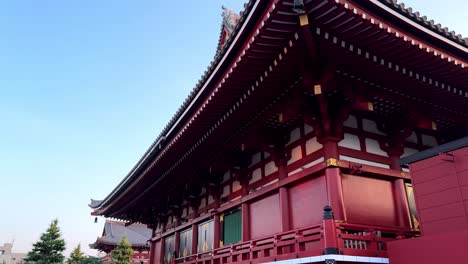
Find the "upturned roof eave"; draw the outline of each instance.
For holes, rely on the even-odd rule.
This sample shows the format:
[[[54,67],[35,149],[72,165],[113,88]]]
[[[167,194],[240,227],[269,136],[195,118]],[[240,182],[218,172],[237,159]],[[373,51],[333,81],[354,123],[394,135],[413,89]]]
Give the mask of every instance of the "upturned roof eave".
[[[214,59],[190,94],[156,139],[132,169],[118,185],[102,200],[97,200],[91,199],[91,202],[88,206],[93,209],[92,215],[101,215],[105,212],[102,209],[122,191],[126,185],[132,182],[138,177],[140,176],[140,172],[145,169],[145,165],[160,153],[167,138],[171,138],[177,127],[182,120],[196,108],[195,102],[203,92],[206,87],[206,85],[217,72],[219,65],[223,63],[233,45],[235,45],[244,28],[244,24],[248,22],[248,19],[255,10],[255,8],[261,0],[250,0],[246,5],[246,9],[242,12],[238,23],[233,32],[226,41],[225,45],[221,50],[217,51]]]
[[[430,19],[416,11],[413,11],[411,7],[406,8],[404,3],[400,3],[396,0],[369,0],[375,5],[381,4],[389,8],[394,11],[423,28],[429,30],[443,38],[442,40],[451,45],[466,52],[468,48],[468,38],[462,36],[462,35],[450,30],[446,27],[444,27],[440,24],[435,22],[434,20]]]

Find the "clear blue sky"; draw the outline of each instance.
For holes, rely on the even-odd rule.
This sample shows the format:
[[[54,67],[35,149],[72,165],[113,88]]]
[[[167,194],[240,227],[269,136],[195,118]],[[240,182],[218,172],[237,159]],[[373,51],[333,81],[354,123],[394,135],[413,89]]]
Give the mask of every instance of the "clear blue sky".
[[[0,244],[15,238],[15,251],[27,252],[53,218],[58,218],[67,242],[67,254],[80,242],[87,253],[96,254],[86,246],[93,242],[101,232],[103,220],[94,225],[88,206],[89,198],[104,198],[129,171],[169,120],[196,83],[213,57],[219,36],[222,3],[238,12],[243,8],[244,0],[161,1],[157,0],[122,1],[118,0],[42,0],[0,1],[0,4],[0,156]],[[432,1],[408,0],[410,6],[467,37],[466,0]]]

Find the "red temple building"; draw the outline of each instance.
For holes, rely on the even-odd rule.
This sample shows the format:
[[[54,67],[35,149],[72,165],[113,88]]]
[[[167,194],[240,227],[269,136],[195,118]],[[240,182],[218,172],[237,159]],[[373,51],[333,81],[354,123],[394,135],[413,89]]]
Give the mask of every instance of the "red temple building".
[[[284,262],[289,263],[389,263],[388,245],[393,241],[415,241],[430,228],[418,215],[410,172],[400,166],[400,159],[468,135],[468,40],[392,0],[303,0],[250,0],[239,15],[225,8],[218,48],[214,59],[190,95],[145,154],[125,178],[104,200],[92,201],[93,214],[146,225],[153,230],[151,241],[151,264],[168,263],[207,264]]]
[[[146,225],[135,223],[131,225],[126,225],[126,222],[106,220],[102,234],[94,243],[89,245],[91,248],[107,253],[103,260],[107,263],[111,261],[110,257],[111,253],[120,242],[123,236],[125,236],[127,240],[132,246],[134,253],[132,259],[132,263],[137,264],[145,264],[149,263],[150,256],[149,252],[150,248],[148,241],[152,238],[152,230],[147,228]]]

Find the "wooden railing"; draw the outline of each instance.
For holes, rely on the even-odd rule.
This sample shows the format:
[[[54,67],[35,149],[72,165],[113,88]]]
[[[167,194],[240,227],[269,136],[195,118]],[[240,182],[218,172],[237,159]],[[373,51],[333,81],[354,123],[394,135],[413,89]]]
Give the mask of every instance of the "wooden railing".
[[[403,239],[415,237],[419,235],[419,233],[411,230],[394,228],[383,227],[363,225],[353,224],[342,223],[337,224],[338,232],[338,248],[340,254],[349,255],[360,256],[383,257],[387,257],[387,242],[399,239]]]
[[[176,259],[176,263],[199,264],[214,264],[237,263],[241,264],[254,263],[258,263],[309,256],[320,255],[323,247],[322,240],[322,225],[316,225],[305,228],[290,231],[246,242],[242,242],[226,246],[203,253],[194,254],[189,256]]]
[[[212,250],[207,252],[195,254],[176,259],[176,263],[193,264],[218,264],[235,263],[242,264],[259,263],[298,258],[321,255],[325,253],[324,234],[324,225],[320,224],[300,229],[290,231],[246,242],[241,242]],[[358,256],[381,257],[387,257],[387,250],[386,243],[393,240],[409,238],[418,236],[417,232],[395,228],[373,226],[343,223],[336,223],[337,244],[338,254]]]

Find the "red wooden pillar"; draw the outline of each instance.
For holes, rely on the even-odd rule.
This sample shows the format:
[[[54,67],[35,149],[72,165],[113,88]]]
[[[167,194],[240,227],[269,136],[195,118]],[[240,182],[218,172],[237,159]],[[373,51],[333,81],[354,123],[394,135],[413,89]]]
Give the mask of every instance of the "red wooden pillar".
[[[161,244],[160,249],[159,259],[159,263],[164,263],[165,254],[164,250],[165,252],[165,240],[162,236],[160,239]]]
[[[214,235],[213,248],[215,249],[219,248],[220,240],[220,216],[218,213],[214,215],[214,224],[213,222],[214,228]]]
[[[282,232],[289,231],[290,229],[290,215],[289,200],[288,189],[285,187],[280,187],[279,190],[279,198],[281,213],[281,228]]]
[[[403,179],[398,179],[393,182],[393,189],[395,197],[395,204],[397,212],[398,221],[398,225],[402,227],[406,227],[411,228],[410,212],[407,195],[405,183]],[[394,170],[402,170],[399,164],[399,160],[401,155],[404,151],[388,151],[390,158],[390,168]]]
[[[290,229],[290,219],[289,198],[288,191],[286,187],[279,187],[279,198],[281,214],[281,228],[282,232],[289,231]],[[275,162],[275,164],[278,168],[278,176],[280,180],[288,177],[288,169],[287,165],[288,155],[284,155],[284,150],[280,150],[282,151],[281,155],[277,155]]]
[[[398,225],[403,227],[407,227],[410,228],[411,226],[409,208],[407,195],[406,191],[406,187],[403,179],[398,179],[393,182],[393,185],[397,212],[398,220]]]
[[[333,209],[334,214],[334,218],[340,220],[346,220],[343,195],[343,190],[341,178],[341,173],[340,168],[331,168],[326,168],[325,173],[326,182],[327,188],[327,192],[329,204]],[[325,160],[334,159],[336,160],[339,159],[338,147],[338,143],[339,139],[330,137],[326,137],[321,140],[322,145],[323,144]]]
[[[338,148],[338,144],[336,143],[340,140],[332,138],[331,138],[327,138],[323,140],[322,141],[324,152],[325,160],[329,159],[330,158],[338,159],[339,157]]]
[[[192,254],[197,254],[197,250],[198,236],[198,225],[196,224],[192,224],[192,241],[191,250]]]
[[[323,233],[324,243],[324,249],[323,254],[339,254],[339,250],[338,239],[337,235],[336,226],[333,213],[332,211],[332,207],[328,206],[324,206],[323,223],[323,229],[324,235]]]
[[[178,258],[180,254],[179,250],[180,246],[180,232],[178,231],[176,231],[174,235],[174,250],[175,254],[174,259]]]
[[[249,210],[249,206],[247,203],[243,203],[241,207],[242,212],[242,241],[245,242],[250,240],[250,227],[249,214],[250,214]]]
[[[325,171],[326,182],[327,186],[327,192],[329,204],[334,209],[334,219],[346,221],[344,204],[343,191],[340,168],[327,168]]]
[[[156,264],[155,261],[155,247],[156,243],[155,241],[151,241],[150,248],[150,255],[149,264]]]

